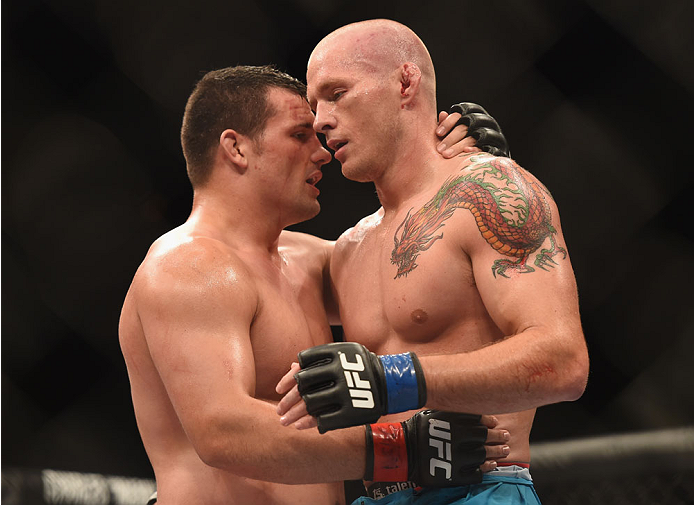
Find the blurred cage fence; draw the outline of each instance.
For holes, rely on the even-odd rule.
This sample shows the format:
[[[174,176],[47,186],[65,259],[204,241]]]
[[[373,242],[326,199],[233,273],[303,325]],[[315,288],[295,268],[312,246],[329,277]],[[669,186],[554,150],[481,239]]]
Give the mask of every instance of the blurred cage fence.
[[[536,488],[543,505],[583,505],[588,504],[633,505],[694,505],[694,425],[680,428],[533,444],[532,473]],[[8,505],[62,504],[67,505],[144,505],[155,488],[154,480],[43,469],[2,468],[2,504]]]

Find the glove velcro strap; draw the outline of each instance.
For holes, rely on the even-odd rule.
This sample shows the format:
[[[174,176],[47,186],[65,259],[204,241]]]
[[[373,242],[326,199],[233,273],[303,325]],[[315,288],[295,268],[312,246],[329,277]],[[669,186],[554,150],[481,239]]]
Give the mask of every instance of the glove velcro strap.
[[[402,423],[375,423],[367,426],[366,432],[367,442],[367,459],[364,480],[370,480],[388,482],[404,482],[408,480],[408,460],[406,436]]]
[[[387,399],[387,413],[397,413],[420,408],[426,403],[426,389],[423,371],[417,357],[414,353],[402,353],[404,354],[381,355],[379,358],[383,366],[386,383]]]

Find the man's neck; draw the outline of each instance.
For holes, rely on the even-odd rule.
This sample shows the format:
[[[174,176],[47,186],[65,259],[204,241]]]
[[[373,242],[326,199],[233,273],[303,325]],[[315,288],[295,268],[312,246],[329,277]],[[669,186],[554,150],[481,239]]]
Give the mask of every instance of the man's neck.
[[[435,141],[427,136],[424,140],[420,137],[407,140],[401,143],[403,147],[394,161],[383,173],[381,177],[374,181],[380,202],[386,213],[397,212],[402,205],[429,188],[439,170],[447,161],[435,150]]]
[[[237,249],[257,252],[259,254],[266,252],[271,256],[276,256],[279,237],[283,227],[278,218],[274,220],[267,212],[254,212],[251,205],[226,195],[221,196],[213,192],[203,191],[195,192],[192,210],[187,222],[203,233],[213,236]]]

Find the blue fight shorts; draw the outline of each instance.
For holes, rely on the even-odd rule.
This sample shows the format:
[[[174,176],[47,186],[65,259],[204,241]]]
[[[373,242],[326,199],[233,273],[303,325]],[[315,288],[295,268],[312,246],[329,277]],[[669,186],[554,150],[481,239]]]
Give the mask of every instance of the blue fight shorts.
[[[540,505],[540,501],[536,493],[528,470],[519,466],[500,467],[491,472],[484,474],[482,483],[465,486],[446,488],[423,488],[407,489],[391,494],[379,499],[361,497],[354,501],[351,505],[405,505],[409,504],[426,505],[491,505],[495,504],[512,505]]]

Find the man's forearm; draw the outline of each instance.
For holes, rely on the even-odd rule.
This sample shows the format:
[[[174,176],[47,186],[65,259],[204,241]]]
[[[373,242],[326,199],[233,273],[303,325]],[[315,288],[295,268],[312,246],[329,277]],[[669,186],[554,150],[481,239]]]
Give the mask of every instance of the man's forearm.
[[[588,372],[588,357],[582,336],[578,335],[565,336],[540,334],[542,330],[530,329],[497,343],[469,353],[428,356],[419,356],[426,380],[428,407],[447,410],[494,414],[516,412],[557,402],[574,400],[581,396],[586,384]]]
[[[556,402],[574,400],[580,396],[585,388],[588,371],[588,356],[580,326],[566,325],[557,327],[532,327],[496,343],[471,352],[431,356],[418,356],[413,352],[378,356],[359,344],[352,342],[325,344],[299,353],[300,371],[293,374],[298,388],[288,393],[279,404],[278,413],[285,415],[300,395],[305,404],[305,411],[315,416],[320,430],[324,431],[373,422],[381,416],[423,407],[460,412],[491,414],[517,412]],[[326,414],[323,409],[329,405],[339,405],[339,411]],[[285,424],[297,420],[294,414],[285,419]]]
[[[365,427],[350,428],[323,435],[316,430],[302,431],[279,425],[274,405],[253,399],[241,403],[232,417],[207,422],[207,428],[198,430],[199,435],[192,440],[200,458],[208,465],[238,475],[254,479],[281,483],[302,484],[321,483],[362,479],[365,467]]]

